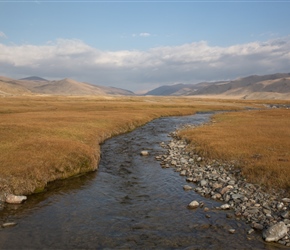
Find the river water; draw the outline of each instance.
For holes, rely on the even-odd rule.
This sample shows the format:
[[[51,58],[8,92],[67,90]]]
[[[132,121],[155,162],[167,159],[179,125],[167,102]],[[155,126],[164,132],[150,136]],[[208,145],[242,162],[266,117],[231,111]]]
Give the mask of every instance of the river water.
[[[98,171],[66,180],[53,182],[48,188],[46,192],[29,196],[27,201],[20,205],[7,205],[0,213],[0,222],[16,222],[17,226],[0,229],[0,249],[280,249],[280,246],[263,242],[259,233],[247,235],[247,231],[250,227],[242,221],[227,218],[226,214],[231,212],[220,211],[213,208],[222,204],[215,201],[203,198],[192,190],[184,192],[183,187],[186,183],[185,179],[172,169],[162,169],[154,157],[165,151],[159,146],[159,142],[171,140],[167,135],[183,124],[198,124],[208,121],[210,114],[197,114],[193,116],[161,118],[147,124],[129,133],[115,137],[105,142],[101,147],[102,155]],[[201,208],[191,210],[186,207],[193,199],[204,203],[211,211],[206,212]],[[149,150],[150,156],[144,156],[140,155],[140,150]],[[227,231],[232,228],[237,229],[233,235]]]

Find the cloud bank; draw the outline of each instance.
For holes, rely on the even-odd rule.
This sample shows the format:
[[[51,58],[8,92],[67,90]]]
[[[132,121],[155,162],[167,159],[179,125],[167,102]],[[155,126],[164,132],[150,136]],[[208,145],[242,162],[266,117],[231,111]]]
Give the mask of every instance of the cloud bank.
[[[158,47],[145,51],[135,50],[103,51],[90,46],[79,40],[66,40],[60,39],[40,46],[32,45],[5,45],[0,43],[0,75],[18,78],[34,75],[51,79],[58,79],[68,77],[78,80],[107,86],[111,86],[128,89],[133,91],[144,90],[149,90],[165,84],[181,83],[195,83],[203,81],[225,80],[255,74],[267,74],[281,72],[290,72],[290,37],[262,42],[255,42],[224,47],[211,46],[205,41],[191,43],[178,46]]]

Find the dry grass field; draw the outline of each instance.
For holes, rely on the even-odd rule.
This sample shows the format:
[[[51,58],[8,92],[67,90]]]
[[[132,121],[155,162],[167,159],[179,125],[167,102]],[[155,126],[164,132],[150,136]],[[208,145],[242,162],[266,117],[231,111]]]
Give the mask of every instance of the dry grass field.
[[[242,101],[223,101],[167,97],[82,97],[17,96],[0,98],[0,186],[2,193],[9,192],[17,194],[28,194],[43,190],[47,183],[54,180],[68,177],[97,169],[100,153],[100,144],[106,139],[118,134],[129,131],[153,119],[163,116],[192,114],[198,111],[243,109],[253,103]]]
[[[236,161],[241,169],[243,174],[250,182],[259,184],[268,189],[283,189],[290,195],[290,109],[270,109],[271,110],[234,112],[215,115],[212,123],[193,129],[188,129],[181,132],[181,136],[188,139],[196,148],[200,153],[207,157],[214,159],[220,159],[226,161]]]

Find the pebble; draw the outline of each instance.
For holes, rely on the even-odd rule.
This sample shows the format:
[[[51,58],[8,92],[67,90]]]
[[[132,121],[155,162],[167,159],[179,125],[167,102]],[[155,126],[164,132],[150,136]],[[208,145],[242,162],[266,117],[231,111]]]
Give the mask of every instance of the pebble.
[[[219,207],[223,210],[225,210],[230,209],[230,205],[228,204],[224,204]]]
[[[194,208],[192,209],[199,207],[199,202],[194,200],[195,201],[193,201],[187,206],[190,208]]]
[[[280,236],[274,238],[276,242],[288,246],[290,245],[290,198],[274,190],[268,193],[264,191],[257,185],[249,183],[241,175],[241,171],[234,166],[234,163],[223,163],[216,159],[212,160],[205,159],[193,150],[187,151],[186,148],[187,144],[185,140],[180,139],[175,131],[169,135],[173,138],[168,144],[164,143],[159,145],[167,149],[168,152],[155,158],[160,161],[161,166],[170,166],[180,173],[180,175],[185,177],[186,181],[195,183],[196,187],[194,190],[201,195],[225,203],[216,209],[232,209],[237,219],[241,219],[251,224],[253,228],[247,231],[252,233],[252,230],[264,230],[262,235],[273,226],[282,222],[285,226],[276,226],[281,232],[282,238],[278,239]],[[201,207],[197,201],[194,201],[187,207],[194,208]],[[285,234],[285,228],[289,229]],[[262,237],[266,240],[270,237]]]
[[[7,223],[3,223],[2,226],[4,228],[8,227],[12,227],[18,224],[14,222],[5,222]]]
[[[194,188],[188,185],[184,185],[183,188],[185,190],[192,190]]]
[[[143,156],[148,156],[149,154],[149,152],[145,150],[144,150],[140,152],[140,155]]]
[[[19,204],[26,200],[28,198],[25,196],[19,196],[11,194],[8,194],[6,197],[6,203],[15,204]]]

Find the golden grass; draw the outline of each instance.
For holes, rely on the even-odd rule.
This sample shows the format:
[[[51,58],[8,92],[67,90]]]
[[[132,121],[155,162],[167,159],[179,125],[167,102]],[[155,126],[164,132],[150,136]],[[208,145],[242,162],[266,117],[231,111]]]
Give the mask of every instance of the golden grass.
[[[201,154],[213,159],[220,159],[226,161],[234,161],[238,162],[243,174],[250,182],[259,184],[267,188],[283,189],[290,194],[290,110],[286,109],[273,109],[269,110],[236,112],[219,114],[214,116],[213,123],[199,127],[195,129],[186,129],[179,134],[191,142]]]
[[[252,105],[260,105],[251,102],[241,101],[204,100],[189,98],[149,97],[63,97],[28,96],[24,97],[10,97],[0,98],[0,189],[4,192],[12,192],[16,194],[29,194],[43,189],[48,182],[58,179],[66,178],[78,174],[97,169],[100,153],[100,144],[106,139],[118,134],[129,131],[148,122],[153,119],[163,116],[192,114],[197,111],[242,109],[246,106]]]

